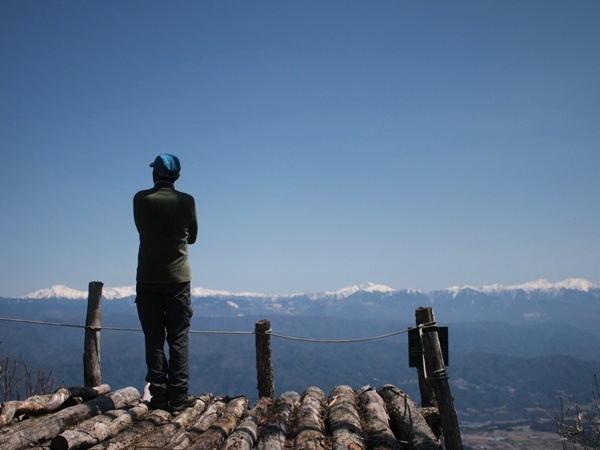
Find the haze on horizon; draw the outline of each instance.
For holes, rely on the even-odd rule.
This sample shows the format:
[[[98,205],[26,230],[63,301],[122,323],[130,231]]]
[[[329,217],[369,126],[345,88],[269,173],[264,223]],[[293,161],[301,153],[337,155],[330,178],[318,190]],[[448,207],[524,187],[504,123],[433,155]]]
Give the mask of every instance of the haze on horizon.
[[[457,1],[449,4],[400,1],[256,2],[65,1],[7,0],[0,3],[0,141],[1,149],[0,293],[16,297],[60,283],[84,291],[89,281],[100,280],[108,286],[133,286],[138,243],[131,210],[134,193],[151,185],[149,163],[162,151],[180,156],[183,174],[176,187],[196,196],[200,221],[199,243],[189,248],[195,285],[225,290],[275,293],[322,292],[371,281],[401,289],[435,290],[454,286],[517,285],[542,278],[554,282],[576,277],[600,283],[599,135],[600,111],[600,3],[592,1],[500,2]]]

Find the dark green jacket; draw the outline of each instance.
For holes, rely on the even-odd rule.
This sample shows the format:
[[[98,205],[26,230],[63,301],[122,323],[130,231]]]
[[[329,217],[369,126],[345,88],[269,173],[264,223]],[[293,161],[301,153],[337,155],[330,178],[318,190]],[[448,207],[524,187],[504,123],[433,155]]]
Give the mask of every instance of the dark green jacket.
[[[188,257],[188,244],[193,244],[197,239],[198,226],[194,199],[191,195],[177,191],[172,183],[159,180],[152,189],[144,190],[137,193],[134,198],[134,218],[140,239],[138,258],[137,281],[149,283],[175,283],[191,281],[191,273]]]

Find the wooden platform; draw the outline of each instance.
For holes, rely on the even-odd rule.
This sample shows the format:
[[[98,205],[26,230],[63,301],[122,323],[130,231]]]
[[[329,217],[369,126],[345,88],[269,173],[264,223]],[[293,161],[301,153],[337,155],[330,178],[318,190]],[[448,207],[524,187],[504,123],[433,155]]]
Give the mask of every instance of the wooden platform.
[[[171,449],[240,450],[244,449],[275,450],[281,449],[312,450],[329,449],[334,450],[409,449],[424,450],[441,448],[439,440],[440,431],[435,410],[421,411],[401,390],[389,384],[379,388],[365,387],[357,391],[347,386],[337,386],[328,396],[316,387],[307,388],[301,395],[295,392],[286,392],[272,400],[267,397],[252,401],[244,397],[215,397],[211,394],[199,394],[195,406],[177,413],[149,409],[147,402],[141,402],[138,390],[130,387],[112,392],[104,385],[94,391],[83,388],[62,389],[51,395],[34,397],[27,402],[4,402],[0,416],[0,450],[14,450],[27,448],[48,449]]]

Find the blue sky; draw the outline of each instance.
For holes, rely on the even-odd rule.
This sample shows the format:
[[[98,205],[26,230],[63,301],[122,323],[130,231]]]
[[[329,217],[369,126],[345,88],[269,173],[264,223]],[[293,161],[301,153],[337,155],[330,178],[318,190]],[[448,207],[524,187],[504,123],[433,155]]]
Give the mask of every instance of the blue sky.
[[[318,292],[370,281],[398,288],[438,289],[454,285],[514,284],[541,278],[557,281],[576,276],[600,283],[600,176],[600,3],[596,1],[288,1],[91,1],[5,0],[0,3],[0,140],[1,144],[0,295],[17,296],[58,283],[84,290],[93,279],[111,286],[134,285],[138,242],[131,211],[134,192],[151,186],[150,162],[163,151],[179,155],[183,169],[177,188],[196,196],[200,221],[200,239],[190,250],[194,287],[271,293]]]

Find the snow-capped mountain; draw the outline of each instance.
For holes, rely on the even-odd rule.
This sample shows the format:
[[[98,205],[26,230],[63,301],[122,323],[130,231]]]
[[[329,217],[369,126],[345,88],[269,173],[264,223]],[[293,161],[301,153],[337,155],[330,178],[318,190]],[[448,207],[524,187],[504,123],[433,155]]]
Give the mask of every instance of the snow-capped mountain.
[[[455,287],[446,288],[446,290],[453,293],[458,293],[465,290],[470,290],[489,294],[500,293],[510,291],[523,291],[527,292],[542,291],[557,291],[564,289],[579,291],[588,292],[592,289],[599,289],[600,285],[595,284],[587,280],[578,278],[573,278],[559,282],[553,283],[543,279],[538,280],[518,285],[503,286],[501,285],[490,285],[478,287],[471,286]]]
[[[60,298],[74,300],[87,298],[87,292],[76,290],[66,286],[62,285],[56,285],[49,288],[38,290],[20,298],[33,299],[43,299]]]
[[[345,298],[355,294],[359,292],[376,293],[391,293],[396,292],[396,290],[386,285],[372,283],[368,282],[363,284],[346,287],[334,292],[326,292],[321,295],[326,297],[329,296],[339,298]]]
[[[239,298],[259,298],[277,300],[307,297],[313,300],[324,299],[343,299],[359,294],[374,294],[389,295],[401,293],[435,298],[448,293],[454,297],[466,292],[473,292],[491,295],[522,292],[530,294],[537,292],[543,292],[549,294],[556,294],[563,290],[587,292],[600,289],[600,285],[584,279],[573,278],[557,282],[552,282],[542,279],[517,285],[498,285],[474,286],[468,285],[460,287],[455,286],[437,291],[423,291],[415,289],[398,290],[386,285],[369,282],[345,287],[336,291],[328,291],[311,294],[300,293],[283,295],[274,295],[261,293],[243,292],[231,292],[223,290],[216,290],[198,287],[192,289],[192,297],[199,298],[216,297]],[[56,285],[49,288],[38,290],[19,298],[28,299],[48,299],[55,298],[76,300],[88,298],[88,291],[77,290],[63,285]],[[105,299],[111,300],[135,296],[135,286],[115,287],[105,287],[102,292]]]
[[[192,301],[195,317],[208,318],[226,317],[269,318],[288,316],[321,317],[368,320],[391,320],[406,324],[414,323],[415,309],[425,306],[433,306],[437,318],[443,323],[480,321],[503,322],[517,324],[544,323],[551,324],[564,323],[595,328],[600,320],[600,286],[584,279],[568,279],[558,282],[539,280],[522,284],[505,286],[498,285],[453,287],[429,292],[412,289],[398,290],[386,285],[371,283],[349,286],[336,291],[311,294],[274,295],[246,292],[232,292],[195,287],[192,291]],[[88,293],[59,285],[34,292],[20,299],[0,299],[0,312],[4,306],[12,314],[19,308],[28,311],[24,317],[31,317],[48,309],[59,315],[72,311],[85,311]],[[135,287],[103,288],[104,303],[103,308],[107,315],[121,315],[135,314]]]
[[[79,300],[88,298],[88,292],[74,289],[63,285],[56,285],[49,288],[38,290],[19,298],[26,299],[58,299]],[[110,300],[122,298],[127,298],[135,295],[135,286],[128,286],[126,287],[103,287],[102,293],[104,298]]]

